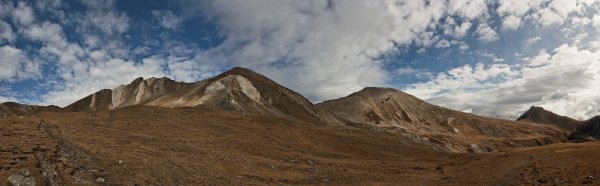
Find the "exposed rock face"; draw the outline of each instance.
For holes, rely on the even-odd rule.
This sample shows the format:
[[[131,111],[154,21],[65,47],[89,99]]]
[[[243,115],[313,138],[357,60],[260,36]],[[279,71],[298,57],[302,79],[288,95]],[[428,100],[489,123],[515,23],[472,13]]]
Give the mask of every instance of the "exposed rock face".
[[[138,78],[126,85],[121,85],[113,89],[104,89],[88,96],[64,108],[73,111],[87,111],[94,110],[111,109],[147,103],[163,96],[168,95],[181,90],[183,88],[190,85],[188,84],[174,81],[167,78],[150,78],[145,80],[142,78]]]
[[[178,82],[165,78],[153,78],[147,79],[139,78],[126,85],[121,85],[111,90],[107,89],[97,92],[66,107],[70,111],[81,111],[119,108],[134,105],[144,105],[168,107],[187,107],[206,106],[216,109],[261,114],[272,114],[282,117],[292,118],[315,123],[323,123],[316,112],[323,113],[314,109],[312,103],[299,94],[280,85],[264,76],[244,68],[236,67],[216,77],[194,83],[186,83]]]
[[[546,110],[541,107],[532,106],[529,110],[522,114],[516,121],[527,121],[537,123],[549,124],[554,125],[562,129],[571,132],[577,128],[579,121],[572,119],[568,117],[562,116]]]

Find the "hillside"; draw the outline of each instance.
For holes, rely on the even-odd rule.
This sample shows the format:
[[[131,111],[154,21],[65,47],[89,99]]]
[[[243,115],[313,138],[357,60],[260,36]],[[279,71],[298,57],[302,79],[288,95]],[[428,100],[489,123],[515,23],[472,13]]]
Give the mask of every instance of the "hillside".
[[[44,112],[60,112],[63,110],[59,107],[53,105],[47,106],[28,105],[11,102],[0,103],[0,117],[16,116],[19,117],[24,116],[28,116],[39,113]]]
[[[434,150],[396,133],[357,128],[321,127],[273,116],[249,114],[245,115],[205,108],[183,107],[170,108],[146,106],[131,106],[117,109],[65,113],[47,112],[20,119],[15,117],[0,118],[0,132],[2,136],[2,145],[0,149],[0,180],[7,184],[10,176],[23,175],[28,179],[34,179],[37,185],[256,185],[468,185],[497,185],[548,184],[565,185],[598,184],[598,177],[599,143],[558,144],[532,148],[516,148],[487,153],[453,153]]]
[[[430,104],[413,96],[391,88],[377,88],[369,87],[345,97],[320,103],[315,106],[320,109],[328,111],[340,117],[345,119],[347,125],[389,131],[393,131],[412,138],[416,141],[420,141],[423,145],[446,151],[457,152],[485,152],[505,147],[526,146],[534,146],[566,141],[566,134],[550,127],[478,116],[448,109]]]

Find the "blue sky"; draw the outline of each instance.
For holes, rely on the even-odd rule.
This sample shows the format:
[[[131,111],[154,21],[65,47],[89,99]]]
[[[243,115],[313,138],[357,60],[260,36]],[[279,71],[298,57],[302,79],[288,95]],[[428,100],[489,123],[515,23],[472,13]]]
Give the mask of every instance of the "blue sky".
[[[558,113],[581,119],[600,114],[600,74],[600,39],[598,33],[600,27],[599,2],[595,0],[503,0],[499,1],[463,0],[398,1],[394,0],[367,1],[353,0],[342,1],[309,0],[305,1],[283,0],[238,0],[208,1],[186,0],[164,1],[79,1],[75,0],[23,1],[1,0],[0,6],[0,102],[11,101],[33,104],[52,104],[64,106],[103,88],[113,88],[139,77],[165,76],[179,81],[192,82],[216,75],[234,66],[243,66],[257,71],[306,96],[314,102],[341,97],[369,86],[385,86],[400,89],[432,103],[458,110],[488,116],[513,119],[532,105],[541,106]]]

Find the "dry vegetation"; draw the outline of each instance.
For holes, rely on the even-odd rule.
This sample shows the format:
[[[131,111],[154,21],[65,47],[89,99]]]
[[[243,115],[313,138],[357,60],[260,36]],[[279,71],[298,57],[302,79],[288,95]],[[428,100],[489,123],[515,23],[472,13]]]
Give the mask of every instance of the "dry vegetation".
[[[479,185],[564,184],[597,184],[598,169],[594,162],[600,162],[598,143],[560,144],[531,148],[506,149],[489,153],[451,153],[432,150],[394,133],[345,127],[325,127],[314,124],[268,116],[242,114],[202,108],[170,108],[134,106],[119,109],[90,112],[66,113],[49,112],[23,118],[12,117],[0,119],[0,134],[2,138],[0,153],[0,180],[8,180],[9,176],[25,171],[39,184],[54,183],[61,185],[84,184],[115,185],[180,185],[228,185],[297,184],[307,185],[322,184],[339,184],[442,185],[456,185],[475,184]]]

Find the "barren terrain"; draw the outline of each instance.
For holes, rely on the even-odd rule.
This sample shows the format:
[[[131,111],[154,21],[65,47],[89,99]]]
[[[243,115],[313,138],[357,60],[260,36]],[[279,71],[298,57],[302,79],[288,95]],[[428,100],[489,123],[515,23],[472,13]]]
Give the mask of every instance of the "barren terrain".
[[[311,185],[317,184],[408,185],[519,185],[523,184],[562,185],[597,184],[600,144],[595,142],[575,144],[571,143],[549,145],[540,147],[505,149],[488,153],[454,153],[432,150],[394,133],[345,127],[327,127],[269,116],[242,114],[203,108],[171,108],[140,106],[134,106],[112,110],[66,113],[47,112],[28,117],[10,117],[0,119],[0,133],[2,137],[0,180],[7,180],[9,176],[27,171],[37,183],[54,183],[60,185],[84,184],[99,185],[232,185],[290,184]]]

